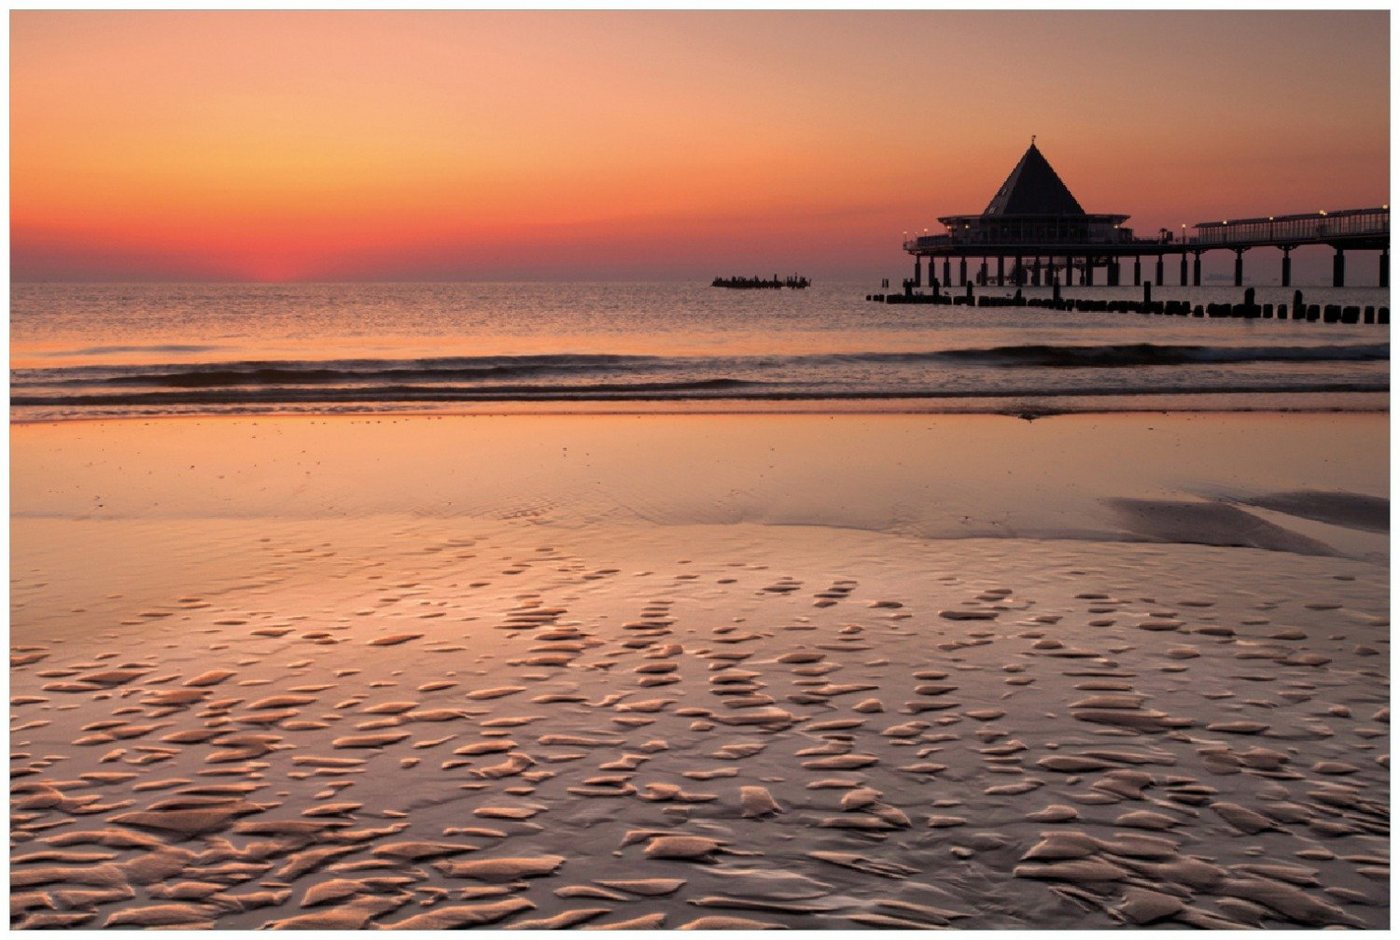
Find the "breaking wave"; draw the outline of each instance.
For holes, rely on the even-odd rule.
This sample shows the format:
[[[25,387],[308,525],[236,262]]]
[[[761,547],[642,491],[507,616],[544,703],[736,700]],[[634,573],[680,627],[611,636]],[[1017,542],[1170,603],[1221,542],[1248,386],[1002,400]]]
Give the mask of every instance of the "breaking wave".
[[[1028,344],[942,350],[761,355],[664,356],[566,353],[387,359],[265,360],[84,365],[13,370],[10,402],[21,418],[35,415],[74,417],[100,410],[140,409],[142,414],[220,412],[250,406],[269,411],[320,406],[365,411],[417,404],[532,401],[792,401],[906,399],[1048,398],[1243,393],[1339,393],[1388,391],[1388,344],[1207,346],[1136,343],[1097,345]]]

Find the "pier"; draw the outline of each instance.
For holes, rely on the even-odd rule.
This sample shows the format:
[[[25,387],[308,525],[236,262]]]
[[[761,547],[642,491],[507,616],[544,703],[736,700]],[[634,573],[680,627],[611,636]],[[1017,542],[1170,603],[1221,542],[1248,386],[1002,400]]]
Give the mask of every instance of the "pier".
[[[914,277],[904,283],[906,293],[923,286],[925,279],[934,289],[972,284],[1004,286],[1095,285],[1101,270],[1104,285],[1122,285],[1130,265],[1132,284],[1166,284],[1168,266],[1175,268],[1181,286],[1201,286],[1202,255],[1210,251],[1234,252],[1234,285],[1243,286],[1243,254],[1258,247],[1281,250],[1281,285],[1291,286],[1291,251],[1304,245],[1326,245],[1334,249],[1332,286],[1346,286],[1347,251],[1379,251],[1377,285],[1389,287],[1389,206],[1195,223],[1178,233],[1163,229],[1151,237],[1138,237],[1125,224],[1128,214],[1086,213],[1032,140],[1032,144],[982,214],[939,217],[947,232],[906,239],[902,248],[914,257]]]

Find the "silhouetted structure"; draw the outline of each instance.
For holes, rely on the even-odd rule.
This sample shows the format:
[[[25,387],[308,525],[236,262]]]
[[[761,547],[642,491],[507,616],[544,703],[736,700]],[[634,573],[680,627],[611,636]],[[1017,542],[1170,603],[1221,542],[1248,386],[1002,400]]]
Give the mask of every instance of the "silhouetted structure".
[[[1108,286],[1121,283],[1121,261],[1132,258],[1134,285],[1143,283],[1142,258],[1155,259],[1155,284],[1164,284],[1166,257],[1180,255],[1180,284],[1188,284],[1188,254],[1193,258],[1191,284],[1201,284],[1201,256],[1207,251],[1219,249],[1235,251],[1234,284],[1243,284],[1243,253],[1253,247],[1273,246],[1283,250],[1282,284],[1291,285],[1291,250],[1302,245],[1325,244],[1334,247],[1333,286],[1345,283],[1345,250],[1380,250],[1379,285],[1388,287],[1389,206],[1195,224],[1189,237],[1183,224],[1180,236],[1164,228],[1154,237],[1139,238],[1125,225],[1128,214],[1087,214],[1033,142],[982,214],[939,217],[948,232],[908,239],[902,247],[915,257],[915,275],[905,290],[923,286],[923,263],[927,259],[929,284],[934,285],[937,261],[942,260],[942,288],[953,285],[953,260],[957,261],[957,284],[969,284],[968,258],[980,258],[980,266],[973,277],[978,284],[1071,284],[1077,272],[1083,285],[1094,285],[1098,268],[1103,268]],[[995,275],[987,267],[994,258]]]
[[[1349,324],[1389,324],[1389,307],[1372,305],[1304,304],[1302,291],[1296,291],[1291,304],[1257,304],[1253,288],[1246,290],[1241,303],[1222,302],[1194,305],[1188,300],[1157,301],[1152,298],[1151,282],[1144,282],[1142,300],[1116,299],[1063,298],[1056,280],[1050,298],[1026,298],[1018,288],[1014,296],[973,296],[970,283],[964,296],[935,292],[930,294],[912,293],[907,282],[904,294],[868,294],[865,300],[891,304],[917,304],[962,305],[980,307],[1025,307],[1064,311],[1148,314],[1202,318],[1270,319]]]
[[[712,286],[733,289],[780,289],[785,287],[795,289],[806,289],[812,282],[804,276],[793,275],[780,279],[776,274],[770,279],[763,279],[756,276],[752,277],[732,277],[726,278],[716,277],[712,282]]]

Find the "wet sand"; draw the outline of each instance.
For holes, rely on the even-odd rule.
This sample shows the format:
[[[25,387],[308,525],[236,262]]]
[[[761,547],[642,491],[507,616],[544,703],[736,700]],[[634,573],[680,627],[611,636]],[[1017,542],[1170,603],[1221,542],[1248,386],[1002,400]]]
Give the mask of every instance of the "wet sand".
[[[13,428],[12,923],[20,927],[536,928],[1302,926],[1388,925],[1388,607],[1383,416],[1127,416],[1019,422],[1005,417],[325,419],[111,422]]]

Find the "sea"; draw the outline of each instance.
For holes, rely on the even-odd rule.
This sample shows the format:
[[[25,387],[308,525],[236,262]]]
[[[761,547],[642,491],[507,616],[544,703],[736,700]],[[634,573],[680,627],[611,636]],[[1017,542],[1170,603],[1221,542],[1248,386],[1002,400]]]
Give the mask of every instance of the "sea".
[[[1387,410],[1389,386],[1389,326],[1055,311],[1037,308],[891,305],[867,302],[873,283],[818,282],[806,290],[728,290],[701,283],[12,284],[11,292],[11,420],[17,422],[173,415],[324,413],[683,410],[989,412],[1035,417],[1066,412],[1169,410]],[[1385,288],[1304,288],[1305,303],[1389,306]],[[1239,303],[1242,292],[1233,286],[1157,287],[1154,299]],[[1140,287],[1066,289],[1066,297],[1140,299]],[[1293,289],[1259,287],[1257,303],[1288,303]],[[1010,288],[985,288],[978,293],[1008,297]],[[1048,295],[1048,289],[1024,289],[1027,298]]]

